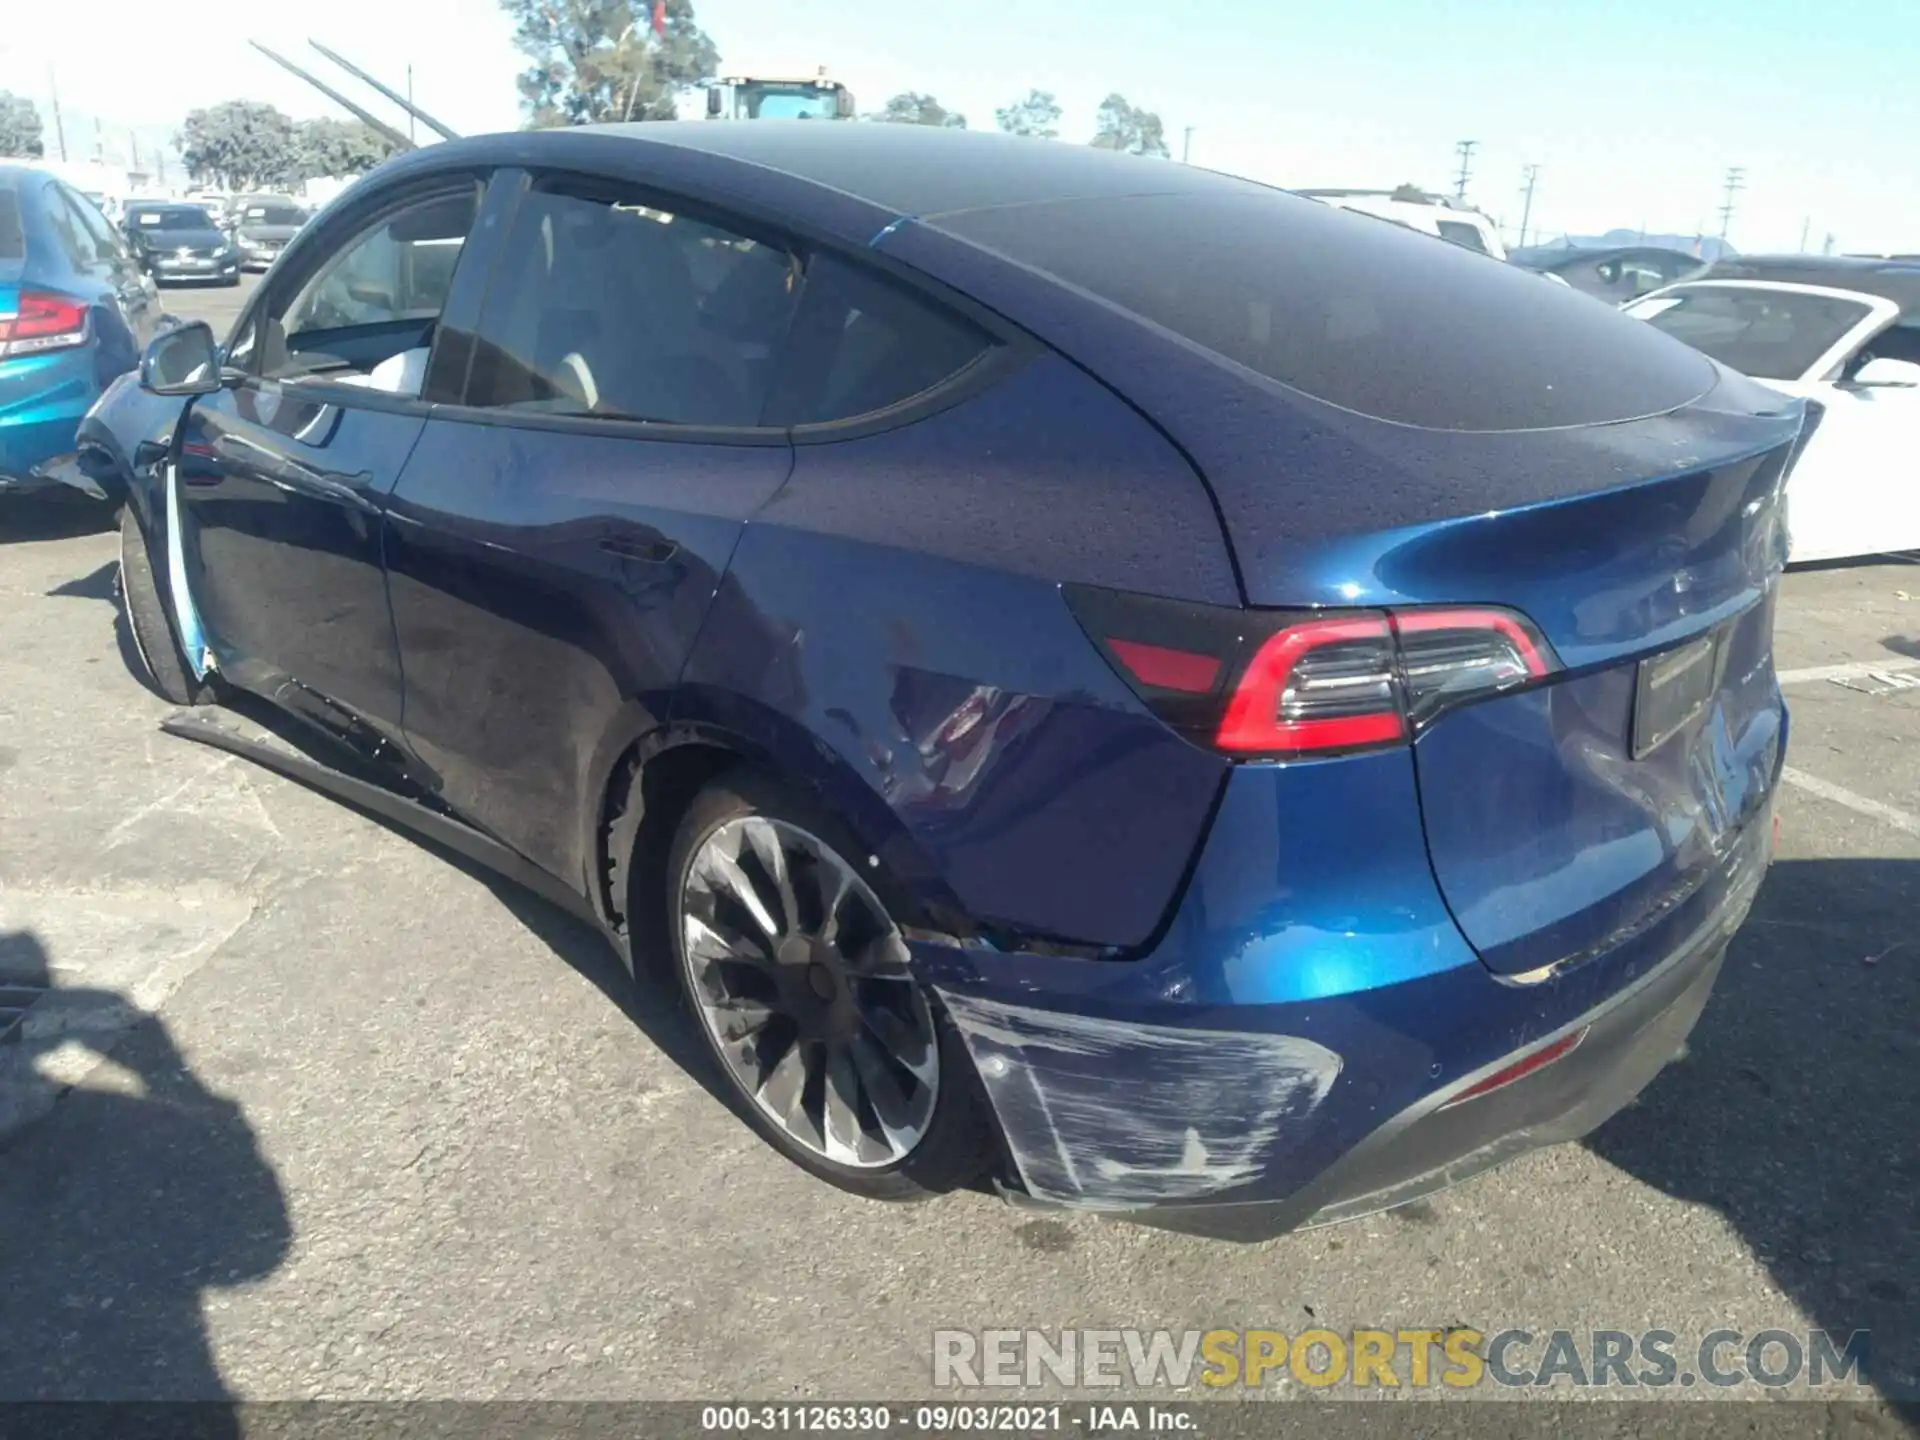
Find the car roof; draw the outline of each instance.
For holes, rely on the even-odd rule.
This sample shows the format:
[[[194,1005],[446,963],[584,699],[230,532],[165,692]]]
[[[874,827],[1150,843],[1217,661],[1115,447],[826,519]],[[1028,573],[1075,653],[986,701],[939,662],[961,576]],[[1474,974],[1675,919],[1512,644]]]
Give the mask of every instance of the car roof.
[[[1164,159],[1129,156],[1091,147],[1000,134],[923,126],[823,121],[779,120],[750,122],[685,121],[578,127],[578,131],[695,151],[778,172],[856,198],[899,215],[917,217],[985,207],[1072,198],[1274,188]],[[568,132],[551,130],[525,137],[534,141]]]
[[[1761,280],[1803,284],[1879,296],[1901,305],[1903,318],[1910,321],[1920,316],[1920,262],[1835,256],[1782,255],[1731,257],[1716,263],[1694,279],[1709,280]]]

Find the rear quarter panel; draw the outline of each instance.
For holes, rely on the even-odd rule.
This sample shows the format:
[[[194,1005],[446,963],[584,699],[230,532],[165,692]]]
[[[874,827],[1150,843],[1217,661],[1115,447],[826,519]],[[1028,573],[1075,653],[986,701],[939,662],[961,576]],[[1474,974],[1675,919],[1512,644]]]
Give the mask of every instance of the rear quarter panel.
[[[1134,947],[1150,938],[1178,890],[1220,791],[1226,763],[1182,741],[1147,714],[1084,636],[1058,591],[1067,580],[1232,604],[1236,593],[1222,538],[1199,482],[1177,452],[1121,401],[1064,360],[1042,356],[987,391],[904,429],[840,442],[798,445],[793,478],[747,529],[689,664],[673,717],[745,735],[785,771],[807,777],[924,906],[1018,935],[1097,946]]]

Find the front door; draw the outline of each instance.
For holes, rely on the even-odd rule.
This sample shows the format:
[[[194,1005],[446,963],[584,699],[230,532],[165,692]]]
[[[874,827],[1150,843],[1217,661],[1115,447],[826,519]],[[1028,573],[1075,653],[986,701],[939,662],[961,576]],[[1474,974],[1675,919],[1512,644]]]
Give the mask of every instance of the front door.
[[[425,425],[424,376],[457,255],[473,220],[479,191],[474,181],[441,181],[430,192],[374,197],[374,212],[338,216],[259,299],[237,328],[226,359],[242,375],[229,388],[195,402],[180,430],[170,498],[180,517],[175,603],[200,633],[211,664],[237,685],[257,691],[369,750],[398,732],[403,694],[383,568],[384,505]]]
[[[586,879],[588,829],[607,752],[660,719],[745,524],[787,479],[793,458],[785,430],[760,424],[775,351],[793,303],[799,263],[780,241],[679,213],[663,198],[556,180],[535,183],[518,200],[488,283],[463,404],[436,408],[390,502],[387,555],[396,629],[407,681],[405,737],[448,803],[557,876],[577,884]],[[526,181],[502,176],[494,193]]]

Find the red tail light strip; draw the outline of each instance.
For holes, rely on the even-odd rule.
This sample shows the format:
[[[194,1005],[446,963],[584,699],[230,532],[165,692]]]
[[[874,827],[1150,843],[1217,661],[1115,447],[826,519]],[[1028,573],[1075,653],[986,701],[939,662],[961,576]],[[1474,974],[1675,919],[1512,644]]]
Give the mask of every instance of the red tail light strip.
[[[1533,677],[1545,676],[1554,668],[1545,658],[1535,637],[1509,612],[1491,609],[1446,609],[1431,611],[1396,611],[1391,618],[1398,634],[1415,634],[1457,630],[1483,630],[1495,632],[1510,642]]]
[[[1445,1109],[1499,1090],[1567,1056],[1583,1042],[1590,1027],[1582,1028],[1538,1049],[1447,1100],[1440,1108]]]
[[[1389,665],[1391,661],[1391,633],[1385,620],[1371,617],[1305,622],[1266,639],[1238,681],[1215,736],[1217,747],[1232,752],[1271,753],[1276,751],[1329,752],[1396,743],[1406,738],[1405,720],[1397,703],[1391,697],[1391,669],[1380,676],[1388,688],[1387,706],[1368,713],[1320,718],[1288,719],[1282,702],[1301,662],[1314,651],[1349,641],[1378,640]]]

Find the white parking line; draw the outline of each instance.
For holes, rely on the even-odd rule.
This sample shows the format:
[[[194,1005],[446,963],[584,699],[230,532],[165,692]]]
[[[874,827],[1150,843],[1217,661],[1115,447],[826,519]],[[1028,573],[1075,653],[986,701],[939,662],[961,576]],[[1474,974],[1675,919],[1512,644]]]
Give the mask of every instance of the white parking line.
[[[1826,781],[1788,765],[1782,769],[1782,778],[1786,783],[1880,821],[1920,839],[1920,817]]]
[[[1920,670],[1920,659],[1892,659],[1885,661],[1845,663],[1778,672],[1776,679],[1783,686],[1820,681],[1866,678],[1876,673],[1897,673]]]

